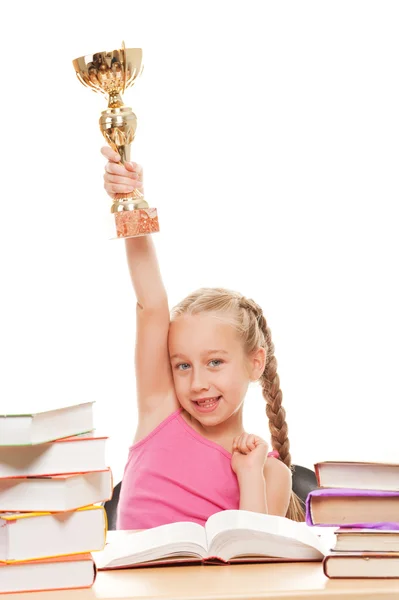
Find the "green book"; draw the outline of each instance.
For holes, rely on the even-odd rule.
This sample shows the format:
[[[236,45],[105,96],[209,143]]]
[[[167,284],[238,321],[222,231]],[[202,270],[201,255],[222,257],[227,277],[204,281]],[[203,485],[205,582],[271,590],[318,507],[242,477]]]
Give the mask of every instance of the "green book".
[[[86,402],[65,407],[35,412],[20,414],[0,414],[0,446],[13,446],[34,445],[52,441],[88,432],[94,428],[93,417],[93,406],[94,402]]]

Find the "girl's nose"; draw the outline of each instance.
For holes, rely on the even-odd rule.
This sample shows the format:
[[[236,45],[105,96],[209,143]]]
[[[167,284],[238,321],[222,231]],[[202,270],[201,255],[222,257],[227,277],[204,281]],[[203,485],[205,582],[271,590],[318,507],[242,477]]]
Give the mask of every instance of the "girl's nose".
[[[196,371],[196,372],[193,371],[191,386],[192,391],[194,392],[198,392],[202,390],[208,390],[210,386],[207,380],[206,375],[200,371]]]

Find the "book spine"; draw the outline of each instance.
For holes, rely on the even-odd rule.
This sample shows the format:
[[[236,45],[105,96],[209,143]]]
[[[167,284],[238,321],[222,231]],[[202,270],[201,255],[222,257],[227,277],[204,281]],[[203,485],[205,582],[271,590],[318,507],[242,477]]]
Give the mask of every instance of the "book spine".
[[[218,565],[229,564],[229,561],[225,561],[225,560],[219,557],[215,556],[209,556],[211,557],[207,557],[202,560],[202,564],[207,565],[207,564],[212,565]]]
[[[321,464],[317,463],[314,465],[314,469],[317,482],[318,487],[322,487],[320,483],[320,465]]]
[[[311,510],[311,493],[307,495],[305,506],[305,521],[308,526],[314,526]]]
[[[327,568],[328,556],[325,556],[322,563],[323,572],[325,576],[329,578],[329,576]]]

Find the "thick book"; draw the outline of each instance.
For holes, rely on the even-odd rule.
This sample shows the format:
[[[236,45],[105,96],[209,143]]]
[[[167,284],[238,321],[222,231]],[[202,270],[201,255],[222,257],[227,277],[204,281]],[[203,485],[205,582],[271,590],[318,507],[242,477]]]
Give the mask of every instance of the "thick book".
[[[0,477],[41,476],[96,471],[106,469],[105,450],[107,438],[94,436],[78,435],[34,446],[0,446]]]
[[[394,552],[399,553],[399,530],[385,530],[369,529],[365,528],[361,529],[340,529],[336,530],[336,537],[335,542],[331,550],[342,553],[347,552],[368,552],[375,553]]]
[[[346,489],[318,489],[310,492],[306,501],[306,524],[311,525],[320,525],[320,526],[380,529],[399,529],[399,492],[389,491]]]
[[[34,413],[16,414],[0,414],[0,446],[8,446],[31,445],[39,444],[91,431],[94,427],[93,418],[93,402],[88,402],[56,409]]]
[[[103,506],[92,506],[69,512],[59,513],[28,513],[0,514],[0,562],[24,561],[73,554],[85,553],[102,550],[105,544],[107,524],[106,514]]]
[[[80,555],[70,556],[8,564],[0,562],[0,593],[16,593],[42,591],[69,590],[92,587],[96,577],[96,568],[92,557],[89,553]]]
[[[109,469],[88,473],[58,475],[52,476],[13,478],[0,478],[0,512],[51,512],[70,511],[82,507],[106,501],[112,497],[113,485],[111,470]]]
[[[215,564],[249,562],[292,561],[321,561],[328,551],[330,541],[324,540],[303,523],[294,522],[286,518],[241,510],[227,510],[216,513],[209,518],[204,526],[191,522],[180,522],[168,524],[137,532],[118,531],[102,552],[95,553],[94,559],[99,570],[138,567],[174,563],[191,563]]]
[[[364,553],[342,554],[337,553],[326,556],[323,562],[323,566],[324,574],[330,578],[343,578],[347,579],[358,578],[392,578],[396,579],[399,578],[399,553],[387,553],[383,554],[373,553]]]
[[[328,488],[342,488],[393,491],[399,491],[399,464],[390,463],[329,461],[315,464],[315,473],[319,487]]]

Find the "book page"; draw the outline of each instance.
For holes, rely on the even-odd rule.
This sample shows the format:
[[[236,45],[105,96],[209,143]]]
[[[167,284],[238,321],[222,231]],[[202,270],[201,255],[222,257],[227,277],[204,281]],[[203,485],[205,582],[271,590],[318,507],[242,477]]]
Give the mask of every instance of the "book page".
[[[296,538],[304,543],[318,544],[318,536],[312,532],[310,528],[301,523],[295,522],[284,517],[276,516],[242,510],[227,510],[215,514],[210,517],[207,522],[205,528],[207,539],[208,547],[212,546],[212,542],[217,535],[228,530],[250,530],[279,535],[291,538]]]
[[[122,531],[114,532],[104,550],[93,554],[96,563],[98,568],[106,568],[132,565],[142,562],[158,560],[170,556],[196,556],[203,559],[207,554],[206,545],[206,537],[204,528],[198,524],[191,522],[178,522],[136,532]]]
[[[290,558],[321,558],[326,553],[326,546],[314,532],[305,524],[292,521],[287,518],[240,510],[219,512],[209,518],[205,527],[209,551],[209,555],[215,555],[226,560],[238,554],[244,555],[257,553]]]

